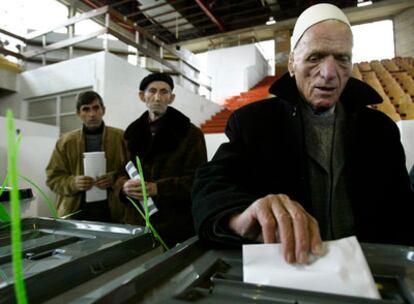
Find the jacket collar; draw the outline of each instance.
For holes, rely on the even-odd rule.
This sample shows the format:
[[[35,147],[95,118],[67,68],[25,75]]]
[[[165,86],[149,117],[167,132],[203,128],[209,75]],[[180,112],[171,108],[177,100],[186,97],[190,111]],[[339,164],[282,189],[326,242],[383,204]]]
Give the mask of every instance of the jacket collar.
[[[165,115],[159,119],[164,119],[162,126],[162,133],[167,132],[171,135],[175,137],[180,137],[184,134],[188,127],[190,121],[189,118],[177,110],[169,106]],[[137,134],[142,132],[144,130],[149,131],[149,115],[148,111],[147,111],[132,123],[128,127],[125,132],[125,138],[130,140],[134,138]]]
[[[355,78],[351,77],[348,81],[342,94],[341,93],[340,101],[345,105],[351,104],[358,106],[364,106],[372,104],[377,104],[382,102],[382,98],[372,87],[365,83]],[[270,93],[275,95],[290,102],[295,103],[299,100],[299,92],[297,88],[295,79],[294,77],[290,77],[289,73],[285,73],[281,78],[274,82],[271,86],[269,90]]]
[[[179,111],[169,106],[166,113],[162,118],[164,120],[154,139],[154,141],[151,145],[152,139],[149,124],[149,113],[147,111],[140,117],[128,126],[124,134],[124,138],[127,140],[129,149],[133,154],[137,153],[140,157],[146,155],[152,149],[157,149],[170,150],[174,149],[179,141],[185,136],[190,124],[190,119]]]

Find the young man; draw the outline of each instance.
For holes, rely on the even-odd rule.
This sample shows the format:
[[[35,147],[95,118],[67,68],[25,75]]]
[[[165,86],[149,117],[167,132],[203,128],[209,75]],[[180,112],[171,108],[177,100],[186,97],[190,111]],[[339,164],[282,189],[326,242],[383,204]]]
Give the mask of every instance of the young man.
[[[124,212],[124,206],[119,201],[118,196],[114,194],[115,180],[123,173],[125,164],[127,160],[127,151],[122,130],[105,125],[103,119],[105,108],[101,96],[92,90],[79,94],[76,109],[77,115],[83,123],[82,128],[65,134],[58,140],[46,170],[47,179],[46,183],[58,196],[57,203],[59,217],[81,210],[74,218],[84,220],[111,222],[121,222]],[[83,160],[83,153],[101,151],[105,151],[107,174],[96,178],[84,175]],[[85,199],[85,192],[94,186],[107,190],[107,200],[87,203]]]
[[[149,75],[142,80],[139,89],[139,99],[146,104],[148,111],[128,126],[125,132],[125,138],[133,163],[138,155],[142,163],[148,194],[153,199],[158,211],[151,216],[151,222],[168,246],[173,246],[177,243],[182,242],[195,234],[191,212],[191,191],[195,170],[207,160],[205,141],[201,130],[192,124],[189,118],[170,106],[176,97],[173,93],[174,85],[172,78],[168,74],[156,73]],[[136,180],[127,180],[123,186],[123,193],[134,199],[142,199],[143,195],[140,182]],[[143,220],[137,212],[127,202],[129,210],[126,222],[132,224],[144,224]]]
[[[231,141],[222,145],[211,162],[201,168],[197,173],[193,194],[193,210],[197,232],[202,240],[225,244],[238,244],[255,241],[268,243],[281,242],[286,262],[307,263],[309,253],[323,255],[322,241],[356,235],[361,242],[389,243],[414,245],[414,236],[407,227],[414,210],[414,199],[405,165],[405,159],[397,125],[383,113],[369,108],[365,105],[381,102],[381,97],[369,86],[351,77],[353,40],[349,22],[341,10],[331,4],[317,4],[304,11],[298,19],[293,32],[288,72],[273,84],[269,91],[278,97],[250,105],[235,111],[229,120],[226,133]]]

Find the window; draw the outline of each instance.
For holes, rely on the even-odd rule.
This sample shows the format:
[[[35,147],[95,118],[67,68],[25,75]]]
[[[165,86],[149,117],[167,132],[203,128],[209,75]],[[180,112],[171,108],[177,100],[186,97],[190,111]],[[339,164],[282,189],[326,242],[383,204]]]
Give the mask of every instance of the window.
[[[79,93],[92,88],[86,88],[80,90],[65,92],[57,94],[40,97],[32,98],[26,100],[27,106],[27,120],[40,123],[56,126],[60,127],[60,134],[65,133],[81,127],[81,123],[76,114],[76,102]]]
[[[352,30],[354,38],[353,58],[353,62],[357,62],[378,60],[395,57],[394,50],[393,21],[391,20],[384,20],[375,22],[352,26]]]

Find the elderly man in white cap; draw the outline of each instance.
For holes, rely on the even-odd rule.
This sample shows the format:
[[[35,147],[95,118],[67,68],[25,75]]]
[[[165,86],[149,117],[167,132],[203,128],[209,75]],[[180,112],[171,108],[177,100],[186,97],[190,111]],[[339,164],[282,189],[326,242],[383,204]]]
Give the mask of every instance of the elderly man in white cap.
[[[287,74],[283,76],[271,86],[270,91],[277,97],[254,103],[235,111],[229,119],[226,131],[229,141],[220,146],[213,160],[199,169],[193,188],[193,213],[197,233],[202,241],[218,244],[241,244],[251,242],[281,242],[286,262],[308,263],[309,254],[324,255],[322,241],[356,235],[362,242],[389,243],[414,245],[414,236],[407,226],[414,212],[414,196],[411,190],[402,147],[397,126],[383,113],[371,109],[366,105],[382,102],[381,97],[369,86],[358,80],[351,78],[353,40],[349,22],[341,10],[330,4],[317,4],[305,10],[297,20],[291,42],[292,47]]]

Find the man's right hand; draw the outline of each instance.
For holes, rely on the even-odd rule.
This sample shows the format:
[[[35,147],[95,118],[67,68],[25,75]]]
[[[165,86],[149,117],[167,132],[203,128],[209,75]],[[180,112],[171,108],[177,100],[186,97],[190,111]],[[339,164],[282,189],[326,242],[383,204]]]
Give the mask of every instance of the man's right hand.
[[[297,202],[290,199],[287,195],[281,194],[270,194],[253,202],[244,212],[232,215],[229,221],[229,225],[230,229],[240,236],[265,243],[270,243],[281,242],[285,260],[289,263],[296,263],[307,264],[309,253],[320,256],[324,254],[323,244],[320,235],[317,221]]]
[[[125,182],[122,189],[125,194],[130,197],[138,200],[143,199],[143,194],[142,190],[141,183],[139,180],[135,180],[129,179],[129,180]]]
[[[77,191],[86,191],[90,189],[94,186],[95,182],[95,181],[92,177],[86,176],[75,176],[74,184]]]

